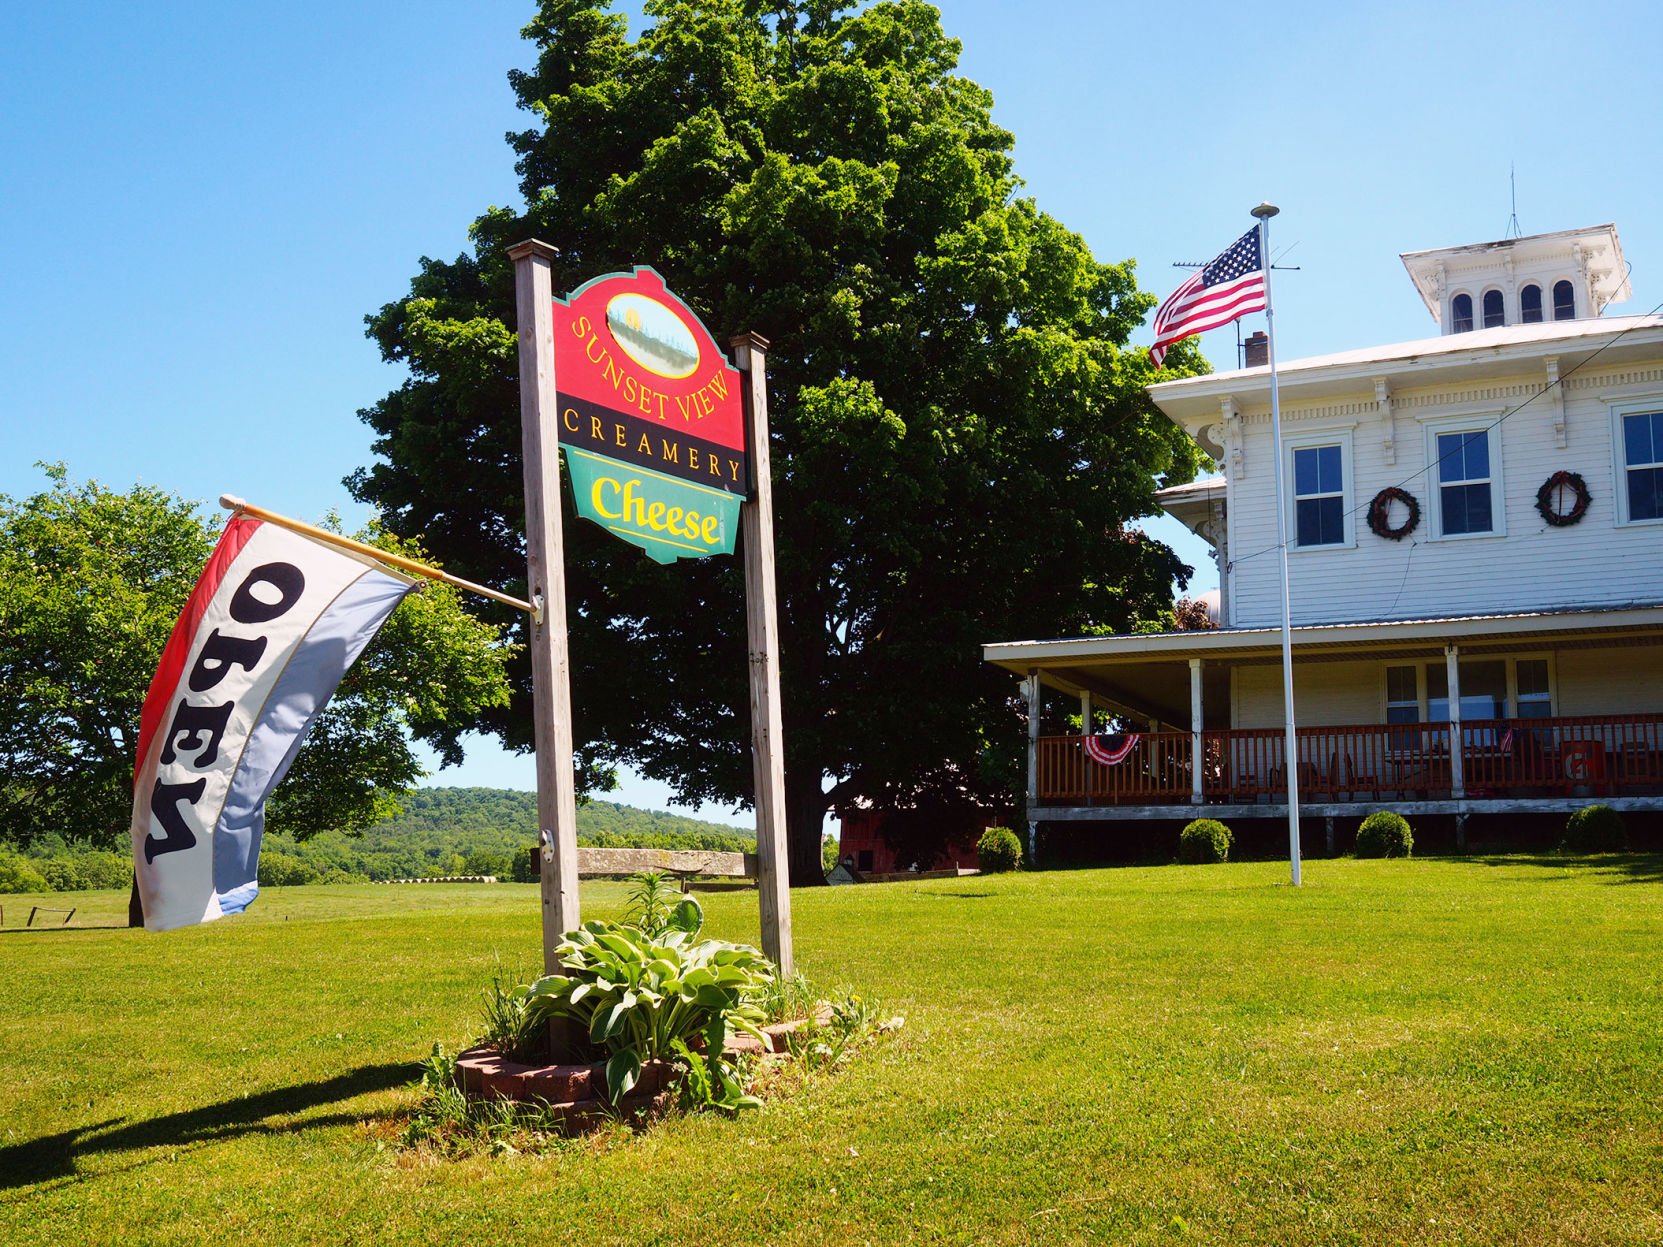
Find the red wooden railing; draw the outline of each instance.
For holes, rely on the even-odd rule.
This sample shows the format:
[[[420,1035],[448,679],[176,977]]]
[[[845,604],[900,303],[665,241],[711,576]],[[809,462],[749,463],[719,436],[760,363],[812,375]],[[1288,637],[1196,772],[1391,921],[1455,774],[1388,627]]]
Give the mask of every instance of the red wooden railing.
[[[1663,714],[1467,721],[1460,726],[1462,791],[1467,798],[1555,795],[1663,794]],[[1300,799],[1332,803],[1449,798],[1456,791],[1449,723],[1443,723],[1301,727],[1296,738]],[[1193,738],[1189,732],[1142,733],[1124,761],[1111,767],[1088,759],[1078,736],[1041,737],[1038,751],[1039,795],[1042,803],[1075,805],[1186,804],[1191,800]],[[1201,795],[1210,804],[1286,800],[1286,741],[1282,728],[1203,731]]]

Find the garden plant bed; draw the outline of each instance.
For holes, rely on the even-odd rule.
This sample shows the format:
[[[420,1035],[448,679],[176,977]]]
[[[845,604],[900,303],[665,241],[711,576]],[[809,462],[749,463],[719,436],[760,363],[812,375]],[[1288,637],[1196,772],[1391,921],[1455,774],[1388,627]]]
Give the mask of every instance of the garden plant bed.
[[[781,1056],[788,1052],[790,1037],[798,1031],[811,1025],[822,1027],[828,1025],[832,1018],[832,1010],[827,1004],[818,1007],[812,1016],[765,1025],[760,1028],[766,1039],[766,1047],[753,1036],[742,1034],[730,1035],[723,1050],[731,1056],[748,1055]]]
[[[634,1088],[614,1104],[605,1099],[605,1063],[529,1064],[509,1060],[490,1045],[480,1045],[463,1052],[456,1061],[457,1074],[464,1094],[476,1099],[497,1098],[544,1105],[549,1113],[560,1116],[568,1126],[576,1127],[620,1116],[653,1115],[667,1107],[676,1086],[675,1067],[668,1061],[645,1062]]]
[[[666,1108],[679,1082],[675,1065],[668,1061],[646,1061],[635,1087],[615,1105],[605,1099],[605,1063],[529,1063],[510,1060],[491,1044],[480,1044],[461,1053],[456,1062],[457,1076],[464,1094],[474,1099],[494,1098],[542,1104],[572,1127],[621,1115],[654,1114]],[[788,1052],[791,1035],[809,1025],[825,1026],[833,1017],[830,1006],[820,1006],[812,1016],[762,1026],[766,1046],[750,1035],[731,1035],[723,1049],[728,1056],[780,1057]]]

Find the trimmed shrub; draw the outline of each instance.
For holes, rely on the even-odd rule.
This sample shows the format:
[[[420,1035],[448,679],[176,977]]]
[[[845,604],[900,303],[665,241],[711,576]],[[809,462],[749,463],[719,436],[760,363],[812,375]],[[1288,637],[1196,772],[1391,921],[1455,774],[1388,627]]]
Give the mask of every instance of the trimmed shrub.
[[[1627,851],[1628,843],[1625,821],[1619,812],[1606,805],[1595,804],[1573,812],[1569,817],[1560,847],[1563,852],[1580,854]]]
[[[1207,818],[1198,818],[1186,825],[1180,835],[1179,858],[1184,864],[1212,864],[1226,862],[1234,838],[1227,825],[1215,819]]]
[[[0,853],[0,894],[31,893],[43,893],[51,890],[47,881],[28,859],[8,853]]]
[[[1002,827],[991,827],[986,829],[977,844],[981,872],[986,873],[997,873],[1020,870],[1022,862],[1022,842],[1011,829]]]
[[[1363,858],[1409,857],[1412,852],[1413,839],[1410,825],[1406,819],[1392,811],[1375,811],[1367,816],[1359,827],[1356,839],[1356,857]]]

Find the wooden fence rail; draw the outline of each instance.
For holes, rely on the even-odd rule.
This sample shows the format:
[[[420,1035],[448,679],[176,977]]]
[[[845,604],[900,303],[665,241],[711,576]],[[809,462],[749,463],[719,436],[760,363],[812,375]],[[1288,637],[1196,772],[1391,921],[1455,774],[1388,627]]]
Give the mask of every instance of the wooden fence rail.
[[[1464,797],[1649,794],[1663,793],[1663,714],[1463,721],[1460,730],[1461,792]],[[1299,728],[1296,743],[1300,798],[1331,803],[1447,798],[1456,795],[1451,727],[1447,721]],[[1162,805],[1190,803],[1193,791],[1193,736],[1187,732],[1142,733],[1121,762],[1111,766],[1089,759],[1080,736],[1042,737],[1038,743],[1039,795],[1043,802],[1082,805]],[[1286,738],[1282,728],[1203,731],[1200,793],[1204,802],[1237,804],[1286,800],[1287,786]]]

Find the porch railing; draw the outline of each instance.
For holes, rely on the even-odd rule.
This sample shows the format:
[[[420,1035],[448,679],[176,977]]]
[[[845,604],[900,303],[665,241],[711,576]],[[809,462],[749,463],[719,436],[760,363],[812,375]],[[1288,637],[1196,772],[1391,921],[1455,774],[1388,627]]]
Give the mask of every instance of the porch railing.
[[[1459,791],[1449,722],[1309,727],[1297,729],[1296,748],[1300,799],[1333,803],[1404,799],[1663,794],[1663,714],[1462,721],[1459,732]],[[1192,733],[1186,732],[1143,733],[1122,761],[1112,767],[1089,759],[1078,736],[1044,737],[1038,743],[1039,797],[1045,804],[1160,805],[1190,803],[1194,790]],[[1203,731],[1200,792],[1203,802],[1235,804],[1285,800],[1287,788],[1286,738],[1282,728]]]

